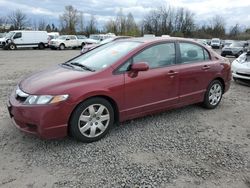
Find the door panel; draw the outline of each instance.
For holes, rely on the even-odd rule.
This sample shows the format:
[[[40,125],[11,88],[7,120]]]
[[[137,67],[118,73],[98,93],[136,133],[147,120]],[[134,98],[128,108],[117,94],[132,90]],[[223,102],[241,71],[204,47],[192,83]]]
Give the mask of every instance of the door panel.
[[[135,117],[144,113],[166,108],[175,104],[178,102],[178,74],[176,70],[178,66],[174,65],[175,61],[175,47],[174,43],[168,43],[166,44],[161,44],[147,49],[133,57],[133,62],[147,62],[150,68],[148,71],[144,71],[138,72],[137,76],[131,76],[131,72],[125,73],[125,105],[127,116],[131,117]]]
[[[180,63],[178,71],[179,73],[179,98],[180,96],[179,102],[182,104],[189,104],[203,101],[204,95],[207,87],[215,75],[214,71],[216,70],[216,63],[209,59],[209,55],[207,51],[202,47],[195,44],[189,43],[180,43]]]

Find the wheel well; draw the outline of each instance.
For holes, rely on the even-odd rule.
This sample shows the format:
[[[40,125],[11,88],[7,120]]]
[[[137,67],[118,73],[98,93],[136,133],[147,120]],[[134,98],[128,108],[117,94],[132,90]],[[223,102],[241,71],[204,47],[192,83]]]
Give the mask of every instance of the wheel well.
[[[217,80],[221,82],[223,87],[223,94],[225,89],[225,84],[224,80],[220,77],[216,78],[213,80]]]
[[[78,106],[83,102],[89,99],[96,97],[103,98],[107,100],[112,106],[114,110],[114,123],[118,125],[119,123],[119,110],[116,102],[110,97],[102,95],[98,95],[96,96],[92,96],[88,98],[87,98],[83,101],[82,101],[78,104],[77,104],[73,110],[70,115],[70,117],[68,121],[68,125],[69,123],[73,113]],[[69,129],[69,126],[68,127]]]

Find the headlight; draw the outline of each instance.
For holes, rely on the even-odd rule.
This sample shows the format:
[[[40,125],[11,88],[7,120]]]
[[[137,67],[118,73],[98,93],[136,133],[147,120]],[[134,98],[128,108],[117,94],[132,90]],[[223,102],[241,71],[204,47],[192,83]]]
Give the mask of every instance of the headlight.
[[[64,101],[70,96],[66,94],[64,95],[58,95],[54,96],[50,95],[39,95],[41,96],[35,95],[29,95],[29,97],[25,100],[24,104],[51,104],[59,102]]]

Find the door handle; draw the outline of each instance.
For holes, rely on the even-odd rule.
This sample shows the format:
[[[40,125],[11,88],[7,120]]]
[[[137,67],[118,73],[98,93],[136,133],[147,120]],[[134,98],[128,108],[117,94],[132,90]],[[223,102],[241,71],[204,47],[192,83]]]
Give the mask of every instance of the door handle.
[[[202,70],[206,70],[210,69],[210,66],[206,65],[205,64],[202,68]]]
[[[172,70],[170,70],[167,74],[171,77],[173,77],[177,74],[179,73]]]

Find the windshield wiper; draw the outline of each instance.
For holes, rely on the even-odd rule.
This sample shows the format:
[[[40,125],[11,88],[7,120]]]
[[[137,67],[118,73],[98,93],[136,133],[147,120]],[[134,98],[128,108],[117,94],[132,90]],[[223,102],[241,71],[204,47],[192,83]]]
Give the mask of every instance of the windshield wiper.
[[[85,65],[83,65],[77,62],[70,62],[70,65],[72,65],[80,67],[85,70],[92,71],[90,72],[95,72],[95,70]]]
[[[62,63],[62,65],[67,66],[73,68],[75,67],[71,65],[66,62],[67,63]]]

